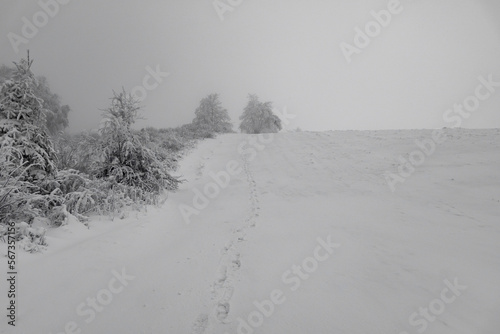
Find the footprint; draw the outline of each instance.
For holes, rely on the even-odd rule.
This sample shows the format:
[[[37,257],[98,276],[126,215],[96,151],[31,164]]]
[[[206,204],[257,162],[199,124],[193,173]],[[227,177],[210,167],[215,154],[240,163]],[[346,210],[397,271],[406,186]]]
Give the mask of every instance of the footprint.
[[[217,305],[216,312],[216,318],[221,322],[223,322],[227,317],[229,313],[230,309],[230,304],[226,302],[222,303],[220,303]]]
[[[219,276],[216,283],[223,284],[227,278],[227,268],[226,266],[222,266],[219,271]]]
[[[232,261],[233,267],[237,269],[239,269],[241,267],[241,263],[239,259],[236,259]]]
[[[208,323],[208,314],[200,314],[193,324],[192,330],[192,334],[200,334],[204,333],[207,327]]]

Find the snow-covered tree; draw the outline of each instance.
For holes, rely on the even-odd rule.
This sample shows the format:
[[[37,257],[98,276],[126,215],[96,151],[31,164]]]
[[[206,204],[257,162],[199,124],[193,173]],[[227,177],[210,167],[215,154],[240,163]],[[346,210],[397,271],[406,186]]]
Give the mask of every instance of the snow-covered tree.
[[[276,133],[280,131],[282,127],[280,118],[273,113],[272,108],[272,102],[260,102],[257,96],[253,94],[249,94],[249,101],[243,113],[240,117],[241,122],[240,127],[242,132],[251,134],[264,133]]]
[[[47,133],[45,114],[43,106],[43,100],[35,95],[36,79],[31,70],[32,60],[23,58],[19,63],[15,63],[16,67],[11,78],[2,83],[0,89],[0,147],[4,153],[0,158],[12,168],[17,169],[22,165],[29,166],[26,170],[25,178],[39,178],[54,173],[56,169],[55,161],[56,157],[53,145]],[[5,173],[11,173],[7,169]]]
[[[97,177],[104,178],[123,184],[139,188],[148,192],[159,193],[164,189],[172,190],[177,188],[179,180],[169,174],[167,168],[155,152],[142,143],[139,137],[131,128],[138,116],[139,105],[132,95],[123,91],[119,94],[115,93],[109,108],[104,111],[103,118],[103,127],[99,130],[101,134],[99,148],[101,159],[94,172]]]
[[[232,126],[231,120],[226,109],[222,108],[221,101],[220,103],[218,94],[211,94],[201,100],[199,106],[195,112],[195,116],[193,123],[197,128],[207,130],[211,132],[222,133],[232,132]]]
[[[14,223],[16,231],[14,236],[19,242],[20,247],[30,251],[36,251],[39,245],[44,245],[43,228],[39,233],[29,226],[33,221],[35,217],[45,217],[62,204],[63,200],[56,192],[52,193],[45,192],[41,185],[56,173],[56,158],[54,149],[45,127],[45,114],[43,108],[43,100],[36,96],[33,89],[36,85],[36,80],[30,68],[32,64],[28,54],[27,59],[22,59],[19,63],[15,63],[16,67],[10,79],[3,81],[0,87],[0,231],[3,224]],[[40,238],[32,238],[33,233],[37,234]]]
[[[37,76],[33,87],[33,91],[35,95],[43,100],[43,111],[46,117],[46,126],[48,131],[51,135],[55,135],[65,129],[69,125],[68,116],[71,108],[67,105],[61,105],[61,101],[59,96],[51,91],[47,78],[43,76]],[[15,72],[15,68],[9,67],[2,65],[0,68],[0,84],[13,78]]]

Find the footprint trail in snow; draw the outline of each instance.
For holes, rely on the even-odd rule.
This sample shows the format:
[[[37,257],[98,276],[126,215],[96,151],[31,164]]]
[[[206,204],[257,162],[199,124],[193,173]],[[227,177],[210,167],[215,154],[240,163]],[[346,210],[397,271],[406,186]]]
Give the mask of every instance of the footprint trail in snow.
[[[250,208],[243,226],[233,231],[231,239],[221,251],[221,257],[219,263],[217,278],[211,285],[211,296],[212,306],[210,314],[203,313],[199,315],[193,324],[192,334],[196,334],[211,333],[214,322],[227,323],[227,319],[230,312],[231,306],[230,302],[234,292],[234,286],[237,273],[241,266],[240,255],[238,244],[246,240],[246,229],[256,227],[256,221],[259,216],[259,203],[257,186],[250,168],[248,159],[243,155],[243,168],[250,191],[249,194],[249,200]]]

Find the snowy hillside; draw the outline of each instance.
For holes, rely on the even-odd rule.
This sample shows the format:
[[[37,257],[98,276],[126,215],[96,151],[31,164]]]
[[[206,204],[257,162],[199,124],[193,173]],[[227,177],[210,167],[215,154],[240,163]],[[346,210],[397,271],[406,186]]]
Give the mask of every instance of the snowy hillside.
[[[0,333],[123,333],[222,334],[226,333],[403,334],[423,333],[434,334],[496,334],[500,328],[500,130],[447,130],[444,143],[426,147],[429,154],[410,154],[420,149],[414,140],[429,143],[433,131],[414,130],[388,131],[298,132],[264,136],[231,134],[203,141],[185,157],[178,172],[187,180],[160,208],[150,208],[147,213],[133,213],[123,220],[93,219],[89,229],[75,221],[67,226],[47,232],[48,249],[42,254],[18,253],[18,316],[15,331],[3,321]],[[401,177],[399,157],[425,157],[408,175]],[[385,176],[391,173],[404,179],[391,189]],[[6,298],[5,284],[1,284],[0,298]]]

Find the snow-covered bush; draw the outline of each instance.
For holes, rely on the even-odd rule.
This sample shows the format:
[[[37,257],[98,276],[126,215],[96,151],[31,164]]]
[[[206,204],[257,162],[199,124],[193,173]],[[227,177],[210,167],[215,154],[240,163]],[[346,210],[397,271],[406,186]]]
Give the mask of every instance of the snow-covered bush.
[[[10,237],[16,241],[16,245],[20,248],[31,253],[38,252],[43,249],[48,245],[45,238],[46,229],[42,227],[32,227],[25,222],[19,222],[14,225],[14,233],[9,233]],[[7,227],[0,225],[0,239],[6,242],[7,236]]]
[[[126,208],[138,209],[142,206],[149,204],[157,204],[161,194],[153,194],[139,188],[117,183],[111,180],[92,178],[85,174],[75,170],[64,170],[58,172],[55,178],[44,182],[44,188],[46,192],[57,193],[63,200],[61,205],[50,213],[49,218],[53,225],[58,226],[63,225],[67,217],[67,213],[72,214],[82,222],[87,222],[89,214],[111,214],[116,215],[122,213]]]
[[[150,127],[140,130],[137,134],[141,144],[151,150],[168,171],[175,171],[178,166],[178,161],[181,155],[181,150],[185,147],[185,143],[174,135],[174,133],[162,131]]]
[[[161,149],[165,151],[165,153],[170,152],[180,152],[185,148],[186,144],[186,139],[181,137],[176,133],[175,129],[157,129],[152,127],[148,127],[140,130],[141,141],[144,139],[157,146]]]
[[[187,144],[187,140],[177,135],[173,129],[162,129],[160,130],[159,131],[161,136],[160,138],[161,140],[160,147],[166,150],[173,152],[179,152],[183,150],[186,146]]]
[[[12,221],[17,221],[21,220],[32,211],[28,204],[31,196],[30,192],[32,185],[28,182],[21,179],[23,173],[19,172],[20,175],[14,176],[16,170],[12,170],[9,174],[4,173],[11,168],[6,167],[5,158],[0,163],[0,180],[1,184],[0,191],[0,225]],[[0,149],[0,157],[4,157]]]
[[[30,223],[37,217],[47,217],[56,208],[64,203],[64,198],[60,196],[60,192],[57,188],[51,193],[46,192],[43,188],[36,184],[22,180],[20,176],[16,177],[12,177],[0,178],[2,185],[0,189],[0,224],[25,222]]]
[[[44,214],[50,205],[48,201],[42,196],[32,193],[37,188],[29,182],[22,180],[23,172],[15,173],[16,170],[11,171],[8,175],[5,174],[6,168],[6,160],[0,149],[0,155],[3,159],[0,160],[0,180],[1,184],[0,191],[0,239],[7,243],[7,223],[14,223],[15,231],[12,235],[20,248],[30,252],[35,252],[40,250],[42,246],[46,246],[45,235],[45,230],[41,227],[32,228],[26,221],[31,221],[36,217]],[[12,175],[19,174],[16,176]]]

